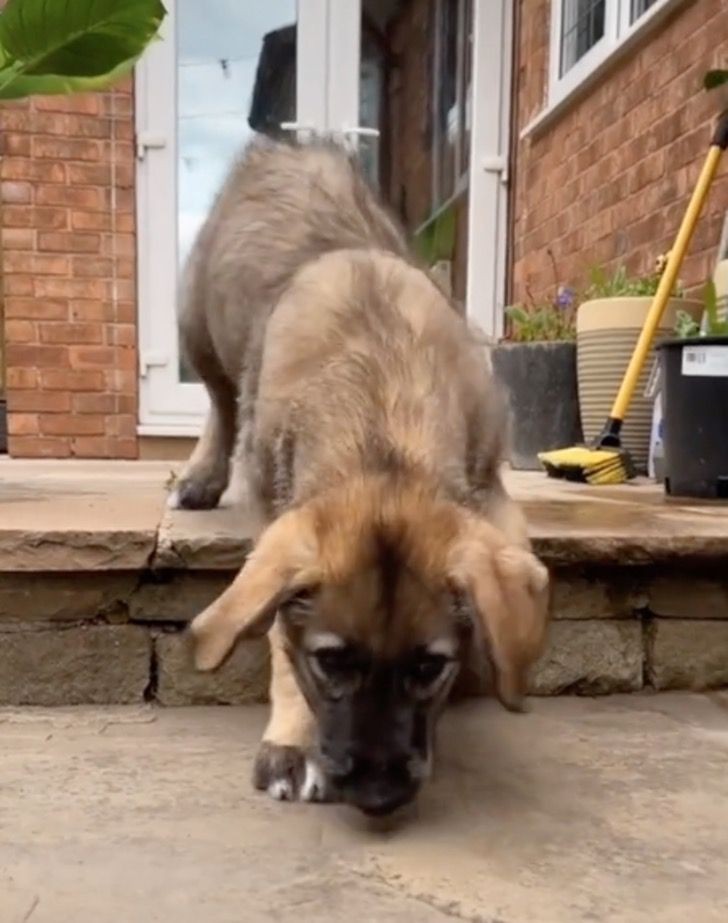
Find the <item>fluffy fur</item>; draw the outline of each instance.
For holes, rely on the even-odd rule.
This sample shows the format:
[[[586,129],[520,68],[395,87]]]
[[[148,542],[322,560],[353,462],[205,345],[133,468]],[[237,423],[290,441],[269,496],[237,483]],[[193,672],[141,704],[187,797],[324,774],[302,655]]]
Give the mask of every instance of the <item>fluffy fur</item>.
[[[400,231],[374,198],[349,157],[330,145],[287,146],[265,142],[250,149],[228,178],[192,253],[187,275],[181,332],[191,361],[207,386],[213,403],[209,422],[178,487],[178,503],[188,507],[214,506],[227,483],[231,450],[237,433],[251,492],[268,526],[234,584],[193,623],[199,666],[214,669],[240,638],[270,631],[273,655],[272,714],[256,769],[256,782],[276,797],[292,797],[332,791],[366,810],[381,812],[413,796],[429,764],[432,727],[458,670],[449,662],[487,651],[500,697],[510,707],[520,707],[527,669],[541,648],[546,618],[546,573],[528,549],[524,519],[503,488],[500,471],[505,423],[504,406],[489,376],[483,348],[426,272],[413,261]],[[324,658],[311,639],[329,637],[337,642]]]

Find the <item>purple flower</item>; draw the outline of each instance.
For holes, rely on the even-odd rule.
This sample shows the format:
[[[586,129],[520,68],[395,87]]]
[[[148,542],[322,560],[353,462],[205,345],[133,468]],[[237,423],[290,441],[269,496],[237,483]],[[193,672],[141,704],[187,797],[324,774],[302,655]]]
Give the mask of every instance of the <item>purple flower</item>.
[[[575,297],[575,293],[573,289],[565,286],[559,286],[555,301],[556,306],[564,310],[569,308],[573,305]]]

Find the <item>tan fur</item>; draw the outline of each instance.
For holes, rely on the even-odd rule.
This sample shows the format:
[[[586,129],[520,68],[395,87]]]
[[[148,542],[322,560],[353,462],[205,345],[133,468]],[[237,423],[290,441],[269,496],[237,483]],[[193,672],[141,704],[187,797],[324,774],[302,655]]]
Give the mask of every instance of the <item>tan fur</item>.
[[[216,668],[239,638],[262,634],[271,628],[278,605],[305,587],[322,591],[310,627],[313,631],[331,631],[366,646],[380,657],[395,657],[414,646],[425,645],[454,631],[444,597],[453,588],[469,594],[476,604],[495,669],[498,693],[506,706],[518,708],[525,693],[526,670],[540,652],[544,636],[548,581],[546,570],[523,546],[514,544],[488,522],[443,498],[432,483],[415,476],[402,483],[380,475],[347,479],[281,516],[266,530],[242,571],[222,596],[194,621],[192,629],[197,641],[197,665],[203,669]],[[396,549],[399,565],[394,584],[396,621],[390,618],[391,607],[381,604],[387,588],[382,586],[381,542]]]
[[[227,477],[231,393],[239,400],[240,444],[253,495],[270,524],[232,586],[193,622],[199,667],[213,668],[240,638],[269,630],[279,604],[304,587],[318,591],[315,628],[365,640],[383,656],[454,631],[443,595],[454,589],[468,594],[478,611],[503,702],[517,708],[523,694],[526,671],[541,649],[545,623],[546,572],[529,551],[524,517],[507,495],[500,476],[505,420],[503,403],[490,378],[482,347],[428,275],[411,260],[402,236],[371,195],[346,155],[328,145],[298,148],[270,144],[254,148],[232,172],[197,243],[189,266],[182,330],[193,363],[208,386],[213,402],[213,419],[181,482],[193,506],[215,503]],[[292,635],[275,640],[272,719],[265,739],[294,747],[310,736],[310,715],[286,667],[285,648],[298,642]],[[384,620],[382,542],[396,550],[398,565],[391,589],[397,619]]]

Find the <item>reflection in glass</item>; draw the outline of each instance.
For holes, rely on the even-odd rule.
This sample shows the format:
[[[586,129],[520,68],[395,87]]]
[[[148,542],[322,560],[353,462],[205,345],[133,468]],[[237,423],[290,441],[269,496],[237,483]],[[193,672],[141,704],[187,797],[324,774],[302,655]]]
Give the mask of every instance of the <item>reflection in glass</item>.
[[[562,9],[561,64],[560,72],[562,77],[593,47],[605,36],[606,0],[560,0],[564,4]]]
[[[440,23],[441,37],[439,71],[440,83],[436,118],[438,135],[440,140],[439,157],[439,173],[438,196],[440,203],[451,197],[454,191],[455,179],[455,162],[457,139],[459,128],[459,117],[457,87],[458,53],[458,0],[443,0],[440,7]]]
[[[370,35],[365,22],[362,28],[359,99],[359,126],[378,130],[381,135],[361,135],[358,140],[358,153],[364,173],[374,188],[379,188],[382,179],[380,156],[383,129],[382,120],[382,103],[384,92],[384,54],[376,37]]]
[[[229,167],[236,154],[255,132],[276,134],[281,122],[295,118],[295,93],[296,0],[268,0],[264,3],[241,2],[237,0],[177,0],[178,236],[178,262],[183,264]],[[182,381],[195,381],[194,374],[182,363],[180,371]]]

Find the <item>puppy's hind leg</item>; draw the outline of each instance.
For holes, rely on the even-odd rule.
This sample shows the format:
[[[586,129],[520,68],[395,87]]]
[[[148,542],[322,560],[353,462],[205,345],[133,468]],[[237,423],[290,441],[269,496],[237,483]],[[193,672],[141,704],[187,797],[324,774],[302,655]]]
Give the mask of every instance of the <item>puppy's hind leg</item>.
[[[194,335],[183,327],[181,331],[191,364],[203,380],[210,398],[210,409],[203,431],[174,491],[170,494],[168,505],[172,508],[197,509],[210,509],[215,507],[228,484],[236,431],[237,402],[236,390],[228,379],[220,365],[205,331],[197,330]]]
[[[224,396],[211,393],[211,407],[203,431],[178,483],[169,498],[168,504],[171,508],[194,509],[210,509],[215,507],[226,488],[229,480],[230,460],[234,441],[235,423],[235,398],[229,394]]]

